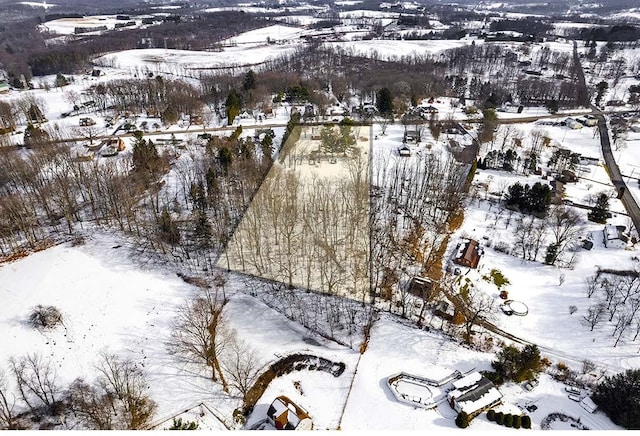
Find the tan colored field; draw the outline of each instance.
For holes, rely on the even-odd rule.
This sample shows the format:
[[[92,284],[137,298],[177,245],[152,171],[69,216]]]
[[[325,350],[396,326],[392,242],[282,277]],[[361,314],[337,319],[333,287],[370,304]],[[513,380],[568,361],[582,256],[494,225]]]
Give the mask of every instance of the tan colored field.
[[[369,170],[370,136],[368,127],[354,128],[353,133],[356,139],[355,152],[338,156],[312,152],[319,149],[318,128],[304,127],[297,142],[285,146],[279,161],[274,164],[244,216],[219,261],[218,266],[299,287],[364,300],[368,298],[370,285],[369,262],[370,235],[369,216]]]

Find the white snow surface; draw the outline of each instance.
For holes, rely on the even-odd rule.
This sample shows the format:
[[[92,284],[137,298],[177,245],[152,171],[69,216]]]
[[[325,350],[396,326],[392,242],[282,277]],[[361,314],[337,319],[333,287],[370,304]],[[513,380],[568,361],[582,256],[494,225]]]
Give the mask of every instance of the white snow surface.
[[[229,425],[233,409],[241,405],[239,397],[223,394],[219,385],[212,383],[203,369],[185,365],[169,353],[166,346],[177,309],[199,291],[165,268],[139,265],[134,258],[140,259],[140,254],[125,242],[110,235],[97,233],[85,245],[76,247],[65,245],[56,246],[11,263],[0,265],[0,298],[4,302],[0,311],[0,327],[4,335],[0,345],[0,369],[7,369],[8,358],[37,352],[54,364],[60,387],[79,377],[94,380],[100,352],[107,352],[130,358],[147,373],[151,397],[158,403],[157,422],[163,421],[203,402]],[[335,387],[348,387],[349,379],[348,372],[353,370],[355,352],[318,337],[247,295],[232,293],[224,315],[226,321],[257,353],[261,363],[266,364],[276,360],[278,355],[302,351],[347,363],[347,371],[339,378],[320,373],[318,382],[306,381],[303,386],[311,392],[316,384],[319,391],[317,401],[321,406],[328,391],[340,397],[340,391],[326,385],[326,378],[337,380]],[[28,324],[30,309],[37,305],[53,305],[63,313],[64,325],[50,331],[39,332]],[[225,429],[224,423],[212,418],[206,420],[206,428]],[[241,285],[232,277],[228,285],[238,290]],[[302,339],[313,336],[318,346],[310,345]],[[327,417],[327,426],[332,426],[336,419]],[[300,372],[297,376],[307,380],[307,375]],[[324,410],[318,416],[321,424]]]
[[[199,70],[251,66],[258,65],[273,57],[293,51],[295,46],[267,45],[262,46],[248,47],[228,47],[218,52],[195,51],[166,49],[142,49],[121,51],[99,57],[95,61],[98,65],[109,66],[121,69],[133,69],[142,68],[154,72],[170,71],[176,68],[183,70]]]

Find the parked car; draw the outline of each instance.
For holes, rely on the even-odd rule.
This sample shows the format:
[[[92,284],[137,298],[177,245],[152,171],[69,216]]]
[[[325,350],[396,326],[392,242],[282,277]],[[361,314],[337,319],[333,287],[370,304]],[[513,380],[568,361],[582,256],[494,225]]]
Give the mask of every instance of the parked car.
[[[565,390],[571,394],[574,394],[579,395],[581,392],[582,391],[578,388],[574,386],[567,386],[566,385]]]
[[[568,396],[569,399],[576,402],[580,402],[581,398],[577,395],[572,394]]]
[[[530,381],[525,384],[524,388],[529,391],[533,390],[535,387],[539,385],[539,381],[536,379]]]

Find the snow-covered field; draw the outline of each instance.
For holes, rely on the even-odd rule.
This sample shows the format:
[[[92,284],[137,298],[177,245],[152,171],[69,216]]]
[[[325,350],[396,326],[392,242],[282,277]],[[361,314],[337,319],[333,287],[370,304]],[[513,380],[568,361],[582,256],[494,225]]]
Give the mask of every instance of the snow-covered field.
[[[108,351],[132,358],[148,375],[152,398],[158,403],[157,423],[202,403],[215,413],[199,420],[202,429],[224,429],[217,416],[230,426],[232,410],[239,405],[239,400],[227,397],[205,376],[183,366],[166,351],[166,343],[177,308],[198,291],[161,266],[139,264],[140,255],[125,242],[104,234],[98,234],[82,246],[57,246],[12,263],[0,266],[0,297],[5,303],[0,314],[3,337],[0,358],[4,368],[8,358],[38,351],[54,363],[61,385],[78,377],[93,378],[99,352]],[[267,363],[294,352],[304,352],[346,364],[346,371],[337,378],[321,372],[296,371],[272,381],[247,422],[248,427],[264,418],[267,406],[277,395],[286,395],[310,412],[316,429],[336,429],[339,423],[344,430],[415,430],[453,428],[455,413],[446,402],[433,411],[415,408],[396,402],[386,384],[386,378],[400,371],[429,376],[434,369],[467,371],[489,369],[493,354],[461,349],[457,342],[439,332],[427,332],[405,324],[391,316],[383,315],[373,328],[368,348],[358,362],[358,353],[317,336],[247,295],[233,293],[244,285],[241,279],[231,276],[227,288],[231,298],[225,310],[225,319],[257,352],[262,363]],[[548,413],[562,411],[581,420],[590,428],[603,430],[617,428],[600,412],[589,414],[568,398],[561,385],[544,375],[538,388],[528,393],[516,384],[500,388],[505,397],[504,410],[518,410],[516,404],[535,403],[539,408],[532,416],[535,430]],[[59,308],[64,315],[64,326],[41,334],[26,323],[29,310],[36,304],[51,304]],[[491,431],[496,426],[481,416],[474,421],[472,429]]]
[[[168,73],[187,74],[197,70],[217,69],[259,66],[267,60],[293,51],[297,45],[270,45],[266,45],[247,48],[243,47],[227,47],[219,51],[210,52],[164,49],[150,49],[128,50],[102,56],[95,60],[96,64],[122,69],[147,71],[157,73]]]
[[[89,16],[81,18],[62,18],[46,22],[40,26],[42,29],[60,35],[74,35],[76,28],[93,28],[104,27],[108,30],[114,30],[119,23],[121,25],[130,21],[132,21],[136,24],[126,28],[133,28],[141,26],[142,22],[140,17],[133,18],[129,20],[118,20],[116,16],[104,15],[98,16]]]
[[[361,41],[351,41],[327,43],[330,46],[339,47],[343,49],[351,51],[355,54],[363,56],[379,56],[384,59],[401,57],[402,56],[432,54],[441,52],[445,50],[465,46],[471,44],[471,40],[412,40],[408,41],[388,40],[365,40]]]
[[[148,377],[151,397],[158,403],[157,423],[199,404],[203,403],[225,422],[214,419],[206,421],[207,428],[220,429],[232,424],[231,412],[241,404],[239,398],[223,394],[219,385],[212,383],[205,374],[186,366],[168,352],[167,343],[178,308],[199,292],[197,288],[186,284],[172,272],[160,266],[139,264],[140,254],[129,244],[110,235],[98,233],[83,246],[61,245],[39,252],[21,260],[0,266],[0,297],[5,303],[0,313],[0,323],[3,333],[0,349],[0,370],[8,370],[8,359],[36,352],[54,365],[61,388],[79,376],[91,381],[95,375],[100,353],[107,352],[130,358],[145,371]],[[314,381],[314,374],[298,373],[304,387],[314,398],[319,410],[309,406],[318,418],[318,424],[333,427],[337,417],[326,416],[322,408],[328,392],[340,398],[352,374],[356,355],[353,351],[318,337],[249,296],[235,293],[243,284],[232,277],[228,283],[230,300],[225,309],[225,320],[256,352],[262,365],[277,360],[276,356],[297,352],[306,352],[347,364],[347,369],[341,377],[326,376]],[[31,327],[28,321],[30,310],[37,305],[53,305],[63,313],[63,325],[51,331],[41,332]],[[292,386],[280,385],[280,381],[273,386],[294,397]],[[314,346],[304,339],[314,338]],[[327,385],[328,379],[336,381],[334,385]],[[263,401],[271,402],[268,396]]]
[[[241,44],[257,44],[262,45],[266,44],[270,41],[275,43],[285,41],[289,42],[301,37],[304,29],[288,26],[284,26],[279,24],[261,28],[243,33],[222,42],[226,45]]]

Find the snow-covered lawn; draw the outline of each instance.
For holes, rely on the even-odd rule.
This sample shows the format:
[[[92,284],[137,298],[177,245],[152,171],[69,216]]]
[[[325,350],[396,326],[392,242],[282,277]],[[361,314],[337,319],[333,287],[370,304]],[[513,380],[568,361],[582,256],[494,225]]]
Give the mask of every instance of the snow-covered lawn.
[[[174,272],[152,264],[141,266],[139,253],[125,242],[109,235],[97,233],[83,246],[60,245],[31,255],[21,260],[0,265],[0,299],[4,302],[0,314],[0,327],[4,335],[0,345],[0,369],[8,371],[8,359],[36,352],[54,364],[60,388],[79,377],[92,380],[95,376],[100,353],[107,352],[130,358],[147,373],[152,399],[158,403],[156,423],[203,403],[228,425],[232,425],[231,411],[241,405],[240,397],[223,395],[220,386],[211,382],[204,369],[199,371],[192,366],[187,367],[168,352],[167,345],[176,311],[199,291],[176,276]],[[323,373],[297,372],[290,376],[301,380],[304,391],[311,401],[300,400],[317,418],[320,426],[332,427],[339,416],[339,411],[326,412],[326,395],[342,398],[349,383],[357,355],[354,351],[318,337],[299,325],[290,321],[252,297],[234,293],[233,289],[241,289],[243,283],[238,277],[231,277],[228,284],[230,299],[224,311],[225,322],[255,351],[260,363],[265,365],[288,353],[305,352],[347,364],[347,370],[338,378]],[[61,311],[65,324],[51,331],[40,332],[28,324],[30,309],[37,305],[53,305]],[[258,405],[270,403],[276,391],[296,398],[292,385],[278,380]],[[224,429],[223,423],[209,416],[201,428]]]
[[[392,317],[384,315],[373,327],[368,348],[361,358],[357,373],[345,412],[341,428],[348,431],[379,430],[385,431],[402,430],[442,430],[456,427],[454,422],[456,413],[445,400],[436,409],[430,410],[410,406],[396,401],[387,384],[388,377],[402,371],[427,377],[442,373],[444,367],[452,371],[490,370],[494,354],[459,348],[459,344],[438,332],[429,332],[404,325]],[[591,429],[618,429],[601,411],[591,415],[580,407],[578,403],[569,400],[562,384],[555,381],[546,375],[542,375],[540,385],[530,392],[525,391],[519,384],[508,383],[499,388],[504,396],[504,405],[498,409],[506,412],[531,414],[533,429],[540,429],[540,423],[549,413],[562,412],[580,419]],[[487,420],[484,414],[472,422],[470,429],[485,431],[505,429]],[[525,404],[535,403],[539,409],[532,413],[524,409]]]

